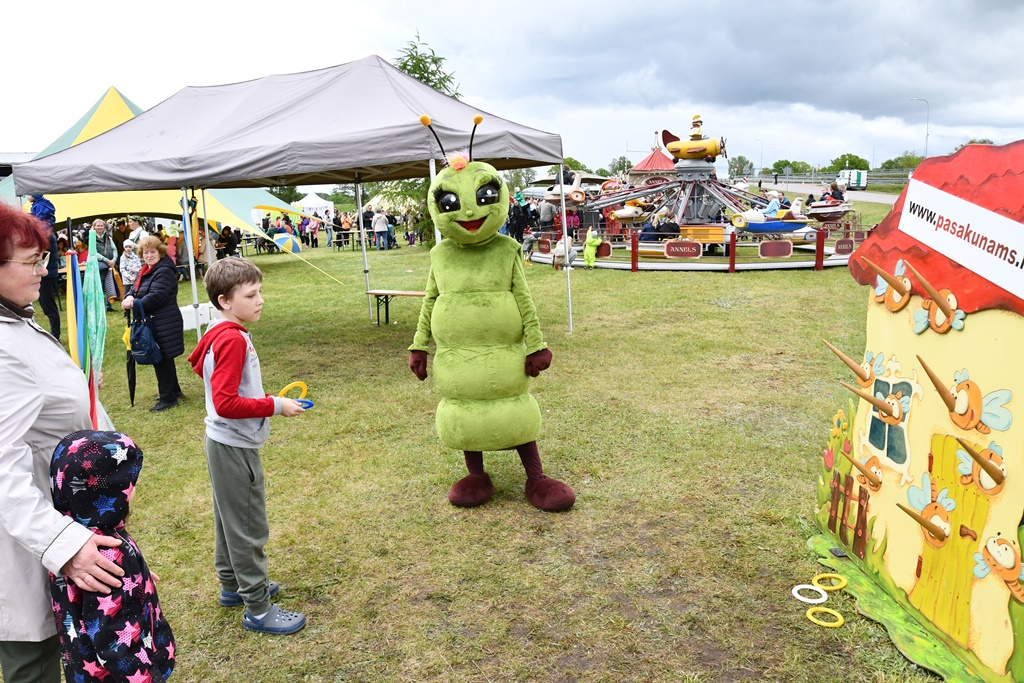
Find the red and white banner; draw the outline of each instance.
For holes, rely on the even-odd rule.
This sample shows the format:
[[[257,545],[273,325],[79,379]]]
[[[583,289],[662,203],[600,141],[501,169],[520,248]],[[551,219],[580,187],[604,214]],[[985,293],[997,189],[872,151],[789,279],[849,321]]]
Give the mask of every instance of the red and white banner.
[[[898,229],[1016,296],[1024,298],[1024,224],[997,214],[989,210],[918,181],[910,180]]]

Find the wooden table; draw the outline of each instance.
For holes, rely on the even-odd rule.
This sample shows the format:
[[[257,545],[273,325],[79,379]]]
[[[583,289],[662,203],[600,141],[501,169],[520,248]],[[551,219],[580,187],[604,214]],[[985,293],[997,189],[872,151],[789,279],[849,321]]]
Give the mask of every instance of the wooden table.
[[[380,308],[383,303],[385,313],[385,324],[389,324],[389,306],[390,300],[396,297],[425,297],[425,292],[394,290],[369,290],[366,294],[376,296],[377,312],[377,325],[380,326]]]

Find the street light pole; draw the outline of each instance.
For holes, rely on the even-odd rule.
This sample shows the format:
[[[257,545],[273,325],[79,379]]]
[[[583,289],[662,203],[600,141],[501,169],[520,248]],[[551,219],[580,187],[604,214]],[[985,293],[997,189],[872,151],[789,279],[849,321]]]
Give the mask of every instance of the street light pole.
[[[761,175],[763,172],[763,145],[762,141],[758,139],[753,140],[759,143],[760,152],[759,161],[759,171],[758,175]]]
[[[921,98],[910,98],[911,101],[923,101],[926,105],[926,134],[924,152],[924,157],[927,158],[928,156],[928,145],[929,131],[930,109],[930,105],[927,99]]]

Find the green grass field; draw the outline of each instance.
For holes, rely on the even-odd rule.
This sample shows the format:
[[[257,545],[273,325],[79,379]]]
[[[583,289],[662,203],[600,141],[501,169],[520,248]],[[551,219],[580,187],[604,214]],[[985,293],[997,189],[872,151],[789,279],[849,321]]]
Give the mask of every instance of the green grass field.
[[[204,407],[201,381],[179,357],[178,372],[187,398],[178,409],[152,414],[157,384],[150,368],[140,368],[136,407],[127,403],[120,316],[111,313],[102,399],[118,428],[133,436],[147,454],[130,527],[152,567],[162,578],[158,592],[179,644],[175,681],[638,681],[936,681],[900,656],[881,627],[858,616],[853,601],[841,593],[829,601],[848,621],[837,630],[813,626],[789,590],[823,570],[804,543],[811,534],[816,470],[835,409],[846,405],[848,370],[823,346],[823,337],[856,357],[863,350],[867,294],[843,269],[726,274],[572,271],[573,332],[568,334],[565,273],[534,264],[526,272],[555,362],[532,386],[545,420],[539,444],[547,472],[574,486],[579,500],[570,513],[546,514],[531,508],[523,497],[524,472],[513,452],[487,453],[484,460],[496,486],[495,500],[478,509],[455,509],[446,501],[447,488],[464,474],[463,456],[440,445],[432,421],[438,397],[431,379],[419,383],[405,366],[421,300],[404,298],[391,303],[391,326],[377,326],[368,317],[360,254],[322,249],[303,255],[338,281],[285,254],[254,257],[265,273],[263,320],[251,326],[268,392],[299,379],[308,383],[315,408],[295,419],[275,418],[263,457],[268,483],[270,575],[284,586],[278,602],[308,615],[308,627],[297,635],[275,638],[241,629],[241,611],[216,605],[210,493],[202,446]],[[422,290],[430,263],[425,248],[369,253],[372,287]],[[185,281],[178,298],[188,304],[192,295]]]

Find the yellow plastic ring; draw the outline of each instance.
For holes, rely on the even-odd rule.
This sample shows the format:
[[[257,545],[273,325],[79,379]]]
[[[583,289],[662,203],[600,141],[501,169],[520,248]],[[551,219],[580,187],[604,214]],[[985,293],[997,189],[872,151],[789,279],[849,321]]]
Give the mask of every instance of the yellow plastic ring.
[[[844,617],[838,612],[832,609],[818,606],[807,609],[806,616],[813,624],[828,628],[837,628],[841,626],[845,623]],[[835,617],[836,621],[829,622],[823,621],[814,615],[820,613],[828,614]]]
[[[828,592],[840,590],[844,588],[848,585],[848,580],[841,575],[833,573],[825,573],[815,576],[812,580],[812,585]],[[837,581],[837,583],[823,585],[818,581],[829,579]]]
[[[279,394],[279,397],[284,397],[291,390],[296,388],[300,389],[300,393],[299,398],[301,399],[305,398],[308,392],[308,387],[306,383],[300,381],[296,381],[283,388]]]

